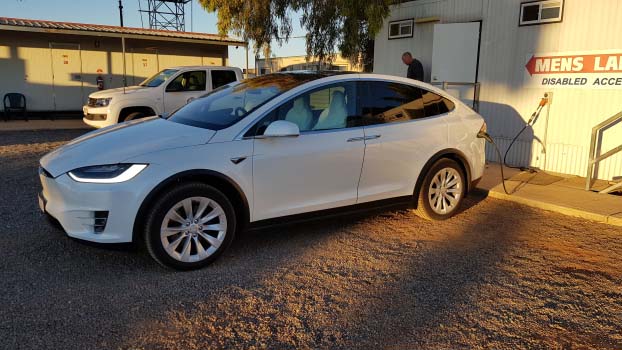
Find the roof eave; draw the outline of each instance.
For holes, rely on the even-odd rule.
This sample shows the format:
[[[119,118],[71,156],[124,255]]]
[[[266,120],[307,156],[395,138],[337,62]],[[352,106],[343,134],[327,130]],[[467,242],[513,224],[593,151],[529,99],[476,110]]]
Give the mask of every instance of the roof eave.
[[[247,47],[247,43],[243,41],[231,40],[224,39],[224,40],[197,39],[191,38],[184,38],[174,37],[143,34],[135,34],[115,33],[90,30],[83,30],[61,29],[48,28],[30,27],[0,24],[0,30],[5,30],[26,32],[49,33],[89,36],[110,37],[119,38],[123,37],[127,39],[148,40],[153,40],[175,42],[180,42],[200,44],[222,45],[231,46],[240,46]]]

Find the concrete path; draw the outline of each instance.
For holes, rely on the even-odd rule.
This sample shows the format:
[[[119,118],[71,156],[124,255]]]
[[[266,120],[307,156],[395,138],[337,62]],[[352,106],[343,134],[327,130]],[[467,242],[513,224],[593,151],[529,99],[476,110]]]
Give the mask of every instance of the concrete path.
[[[25,121],[21,120],[5,121],[0,121],[0,132],[5,131],[14,131],[37,130],[71,129],[89,129],[91,128],[80,119],[58,119],[56,120],[33,120]]]
[[[506,178],[521,178],[523,181],[506,180],[506,186],[510,195],[505,193],[502,186],[499,165],[495,163],[487,164],[483,179],[477,187],[482,190],[487,191],[490,197],[507,200],[542,209],[599,222],[622,227],[622,196],[600,194],[584,190],[585,179],[580,177],[557,174],[553,174],[561,178],[551,184],[539,185],[530,182],[526,174],[514,169],[504,168]],[[595,187],[603,187],[603,183],[597,183]]]

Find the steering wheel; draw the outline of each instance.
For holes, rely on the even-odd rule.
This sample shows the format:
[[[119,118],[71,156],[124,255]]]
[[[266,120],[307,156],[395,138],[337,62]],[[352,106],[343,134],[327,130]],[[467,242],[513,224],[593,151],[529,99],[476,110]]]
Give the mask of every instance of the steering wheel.
[[[237,117],[241,117],[246,114],[247,114],[247,111],[242,107],[236,107],[234,111],[234,113]]]

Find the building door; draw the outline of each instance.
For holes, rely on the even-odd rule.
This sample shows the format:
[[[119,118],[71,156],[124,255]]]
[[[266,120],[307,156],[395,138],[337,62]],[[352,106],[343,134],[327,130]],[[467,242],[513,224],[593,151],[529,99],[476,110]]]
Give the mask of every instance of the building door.
[[[85,102],[83,94],[82,71],[80,48],[79,44],[50,43],[52,62],[53,91],[54,101],[54,109],[57,111],[79,111]]]
[[[481,22],[470,22],[466,23],[459,23],[437,24],[434,27],[431,82],[458,82],[475,83],[477,78],[477,69],[479,49],[480,31]]]

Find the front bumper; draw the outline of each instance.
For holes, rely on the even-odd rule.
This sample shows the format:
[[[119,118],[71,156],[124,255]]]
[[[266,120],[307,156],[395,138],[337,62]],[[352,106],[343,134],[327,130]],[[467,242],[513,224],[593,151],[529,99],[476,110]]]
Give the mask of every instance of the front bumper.
[[[116,123],[116,120],[112,120],[111,112],[109,107],[93,107],[86,105],[83,108],[83,113],[84,115],[83,120],[86,124],[96,128],[100,128],[108,126]]]
[[[66,174],[53,178],[41,170],[39,175],[42,186],[42,190],[39,196],[40,209],[58,221],[69,237],[100,243],[124,243],[131,242],[133,237],[133,227],[137,212],[148,190],[134,179],[126,182],[114,184],[102,184],[80,183],[73,180]]]

